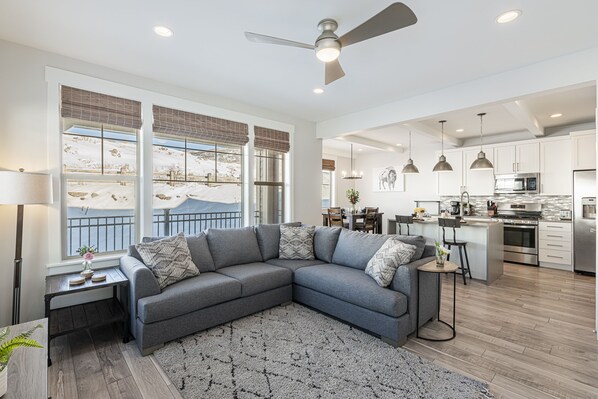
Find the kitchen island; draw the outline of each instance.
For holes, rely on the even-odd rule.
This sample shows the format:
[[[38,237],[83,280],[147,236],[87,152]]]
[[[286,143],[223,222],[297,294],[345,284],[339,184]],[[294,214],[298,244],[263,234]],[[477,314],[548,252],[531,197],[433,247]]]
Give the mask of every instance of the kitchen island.
[[[467,241],[467,250],[472,277],[474,279],[484,281],[488,286],[503,274],[503,223],[488,217],[465,217],[460,229],[456,229],[457,241]],[[442,230],[438,225],[437,216],[423,219],[414,219],[414,223],[410,228],[410,234],[424,236],[427,244],[434,245],[435,241],[442,242]],[[450,257],[451,261],[461,264],[458,248],[454,246]],[[396,221],[388,219],[388,234],[397,234]],[[446,228],[446,238],[449,242],[453,236],[452,228]]]

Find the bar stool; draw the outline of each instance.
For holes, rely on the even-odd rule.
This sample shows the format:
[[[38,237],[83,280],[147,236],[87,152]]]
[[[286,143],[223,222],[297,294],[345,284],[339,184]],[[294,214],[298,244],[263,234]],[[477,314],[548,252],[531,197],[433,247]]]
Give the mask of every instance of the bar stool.
[[[407,229],[407,236],[409,236],[410,234],[409,226],[413,224],[413,216],[409,215],[408,216],[402,215],[395,215],[396,222],[398,226],[398,229],[399,235],[402,235],[401,226],[403,224],[405,224]]]
[[[461,224],[460,219],[444,218],[438,218],[438,225],[442,227],[443,235],[443,245],[447,247],[451,251],[452,246],[458,246],[460,258],[460,268],[462,272],[463,280],[465,286],[466,284],[466,274],[468,274],[470,279],[472,278],[471,275],[470,266],[466,247],[467,243],[466,241],[456,241],[456,229],[460,228]],[[446,239],[445,232],[445,228],[452,228],[453,234],[452,241]],[[447,257],[447,260],[450,260],[450,253]],[[463,251],[465,255],[465,258],[463,258]],[[463,259],[466,260],[464,265]],[[465,265],[467,266],[465,269]]]

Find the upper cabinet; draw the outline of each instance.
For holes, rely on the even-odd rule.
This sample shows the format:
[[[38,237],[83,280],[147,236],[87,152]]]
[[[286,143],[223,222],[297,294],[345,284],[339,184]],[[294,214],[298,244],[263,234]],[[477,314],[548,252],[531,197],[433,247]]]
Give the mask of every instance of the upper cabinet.
[[[494,152],[494,165],[496,174],[529,173],[536,173],[540,171],[540,152],[539,143],[529,143],[527,144],[500,146],[495,147]]]
[[[572,143],[568,137],[564,139],[540,142],[540,190],[541,194],[550,195],[572,195],[572,178],[571,161],[572,157],[571,153]]]
[[[595,130],[586,130],[588,131],[571,132],[572,148],[571,154],[572,158],[572,170],[596,169],[596,139]]]
[[[494,170],[474,170],[470,169],[471,164],[475,161],[480,150],[479,148],[468,150],[464,150],[463,153],[465,176],[464,184],[467,188],[468,194],[473,195],[486,196],[494,194]],[[494,164],[493,150],[490,147],[484,150],[487,159]]]
[[[438,191],[438,195],[445,196],[456,196],[460,195],[460,189],[463,185],[463,151],[454,151],[450,152],[445,152],[446,161],[453,167],[453,171],[449,172],[435,172],[437,175]],[[436,161],[440,155],[439,151],[436,154]]]

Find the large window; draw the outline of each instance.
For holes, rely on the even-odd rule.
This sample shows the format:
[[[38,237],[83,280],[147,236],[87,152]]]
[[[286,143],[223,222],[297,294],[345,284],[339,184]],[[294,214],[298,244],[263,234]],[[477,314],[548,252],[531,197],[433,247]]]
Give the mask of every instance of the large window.
[[[208,228],[227,228],[240,227],[242,223],[241,201],[242,197],[242,147],[238,145],[227,145],[204,142],[192,139],[157,134],[154,138],[153,149],[153,234],[157,236],[166,236],[183,232],[187,234],[196,234]]]
[[[322,209],[327,209],[333,206],[332,197],[333,180],[332,175],[334,173],[328,170],[322,170]]]
[[[137,168],[137,130],[70,118],[63,118],[62,152],[63,172],[63,196],[66,209],[64,251],[66,257],[77,256],[77,249],[83,245],[94,246],[102,253],[120,251],[136,241],[135,223]]]
[[[281,152],[264,149],[255,149],[255,198],[254,202],[255,210],[255,224],[266,223],[266,224],[277,223],[282,223],[284,218],[284,162],[285,154]]]

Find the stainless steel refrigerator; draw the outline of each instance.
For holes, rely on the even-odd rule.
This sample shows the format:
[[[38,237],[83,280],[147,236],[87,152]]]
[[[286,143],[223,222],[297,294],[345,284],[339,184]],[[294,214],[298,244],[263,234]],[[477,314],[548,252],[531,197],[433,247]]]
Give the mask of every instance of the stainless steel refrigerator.
[[[574,241],[574,269],[576,272],[591,273],[596,273],[596,170],[573,171],[573,180],[574,184],[573,189],[574,210],[573,215]]]

